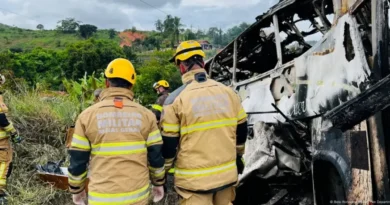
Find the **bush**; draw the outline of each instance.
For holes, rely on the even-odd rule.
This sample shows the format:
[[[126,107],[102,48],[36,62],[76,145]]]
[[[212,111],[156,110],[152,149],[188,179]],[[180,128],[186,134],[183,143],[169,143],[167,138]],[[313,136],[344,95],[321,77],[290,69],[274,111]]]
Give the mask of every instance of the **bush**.
[[[10,117],[16,127],[19,131],[24,140],[22,144],[14,145],[14,152],[13,171],[8,184],[8,191],[10,194],[9,200],[10,204],[28,204],[32,205],[51,204],[70,204],[70,194],[64,191],[54,189],[50,184],[46,184],[39,180],[37,175],[35,166],[38,164],[45,164],[49,161],[56,161],[66,158],[65,139],[65,128],[73,123],[76,107],[74,103],[69,101],[65,98],[57,97],[50,102],[41,102],[46,98],[42,98],[37,91],[30,92],[26,92],[19,94],[5,93],[6,104],[10,106]]]

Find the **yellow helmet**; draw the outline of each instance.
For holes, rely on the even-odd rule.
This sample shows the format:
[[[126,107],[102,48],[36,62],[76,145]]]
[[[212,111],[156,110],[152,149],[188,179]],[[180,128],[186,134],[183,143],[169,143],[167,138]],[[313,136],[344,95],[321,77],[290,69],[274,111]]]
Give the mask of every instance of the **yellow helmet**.
[[[168,88],[169,88],[169,83],[165,80],[161,80],[153,84],[153,88],[156,89],[161,86],[161,87]]]
[[[126,59],[122,58],[117,58],[110,62],[107,67],[105,71],[105,76],[108,78],[120,78],[125,80],[129,82],[133,85],[135,84],[136,80],[136,73],[134,67],[130,61]]]
[[[177,60],[184,61],[195,55],[201,55],[204,59],[206,55],[205,55],[199,42],[192,40],[188,40],[190,41],[185,41],[183,42],[177,47],[175,55],[170,59],[170,62],[175,62],[177,65]]]

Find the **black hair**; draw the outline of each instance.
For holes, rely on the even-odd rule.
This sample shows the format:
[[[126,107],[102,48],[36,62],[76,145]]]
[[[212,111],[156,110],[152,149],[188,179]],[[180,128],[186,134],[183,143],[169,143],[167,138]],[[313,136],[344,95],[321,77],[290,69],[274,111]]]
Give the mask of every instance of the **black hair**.
[[[178,63],[182,62],[185,66],[189,67],[189,69],[190,71],[192,67],[197,64],[198,65],[202,68],[204,67],[203,64],[204,60],[203,62],[203,57],[199,55],[195,55],[193,56],[188,59],[184,61],[179,61]]]
[[[131,83],[121,78],[107,78],[108,82],[110,83],[110,87],[116,87],[125,88],[129,88],[133,85]]]

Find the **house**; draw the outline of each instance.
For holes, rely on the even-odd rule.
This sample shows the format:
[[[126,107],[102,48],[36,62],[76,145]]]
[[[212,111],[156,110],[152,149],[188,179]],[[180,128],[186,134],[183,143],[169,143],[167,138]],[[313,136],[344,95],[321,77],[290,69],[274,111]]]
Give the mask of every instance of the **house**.
[[[211,50],[213,47],[211,43],[210,45],[210,42],[206,40],[198,40],[198,41],[201,45],[203,50]]]
[[[195,40],[201,44],[203,50],[209,50],[213,49],[213,46],[209,41],[205,40]],[[176,47],[183,41],[179,41],[179,44],[174,45],[174,48],[178,48]]]

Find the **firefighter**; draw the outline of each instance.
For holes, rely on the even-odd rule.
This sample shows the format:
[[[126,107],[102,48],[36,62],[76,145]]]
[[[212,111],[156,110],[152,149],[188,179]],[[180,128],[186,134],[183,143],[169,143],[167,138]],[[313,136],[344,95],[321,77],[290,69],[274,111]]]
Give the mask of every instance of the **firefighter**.
[[[161,80],[153,84],[153,89],[157,92],[158,96],[157,100],[156,100],[155,104],[152,105],[152,110],[155,115],[156,115],[157,121],[158,126],[159,126],[160,118],[161,118],[161,114],[163,107],[162,107],[166,99],[169,95],[169,83],[165,80]],[[168,172],[168,173],[173,174],[174,172],[174,168],[172,167]]]
[[[19,135],[17,130],[14,127],[12,123],[7,118],[6,113],[9,111],[3,100],[2,94],[0,92],[0,205],[7,204],[6,194],[5,192],[7,183],[7,179],[10,175],[12,170],[12,160],[13,150],[11,145],[9,141],[9,136],[11,139],[14,143],[19,143],[23,140]],[[5,82],[5,77],[2,75],[0,75],[0,83],[2,86]]]
[[[163,186],[165,179],[164,160],[161,153],[162,139],[153,113],[149,110],[133,101],[134,97],[132,89],[136,82],[136,73],[131,62],[121,57],[110,62],[105,71],[106,87],[100,94],[100,101],[82,112],[78,117],[69,153],[70,157],[69,176],[69,188],[75,204],[84,204],[83,199],[86,195],[85,190],[87,175],[89,179],[88,190],[88,204],[129,204],[146,205],[148,200],[150,180],[153,186],[152,191],[162,198],[164,191]]]
[[[155,104],[152,105],[152,110],[155,115],[156,115],[157,121],[159,123],[162,110],[162,107],[165,101],[169,94],[169,83],[165,80],[161,80],[155,83],[154,82],[153,89],[157,91],[158,97],[155,103]]]
[[[180,197],[180,204],[213,204],[224,205],[231,204],[235,197],[235,186],[238,180],[238,173],[242,173],[243,169],[242,155],[245,149],[244,145],[247,138],[247,116],[242,106],[239,96],[230,88],[209,78],[206,73],[203,59],[205,55],[199,43],[195,41],[184,41],[178,47],[172,60],[181,72],[183,85],[170,94],[164,104],[161,119],[163,142],[163,155],[165,159],[165,169],[169,169],[175,159],[175,188]]]

